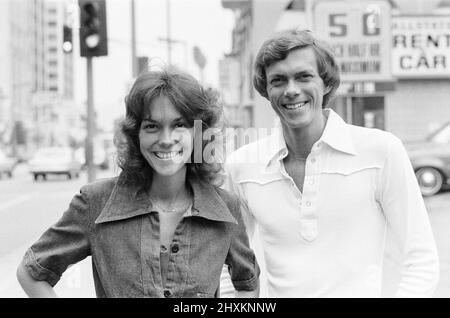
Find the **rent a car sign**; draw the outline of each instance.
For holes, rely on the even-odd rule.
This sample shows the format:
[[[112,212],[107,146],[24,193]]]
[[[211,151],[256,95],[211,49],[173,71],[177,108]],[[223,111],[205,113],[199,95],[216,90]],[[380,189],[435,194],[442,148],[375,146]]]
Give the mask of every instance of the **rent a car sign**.
[[[331,45],[340,67],[342,81],[347,82],[378,81],[392,80],[391,64],[391,9],[389,1],[322,1],[312,1],[311,10],[313,25],[316,34]]]
[[[450,16],[392,16],[392,69],[393,73],[396,77],[403,78],[445,77],[450,77]]]

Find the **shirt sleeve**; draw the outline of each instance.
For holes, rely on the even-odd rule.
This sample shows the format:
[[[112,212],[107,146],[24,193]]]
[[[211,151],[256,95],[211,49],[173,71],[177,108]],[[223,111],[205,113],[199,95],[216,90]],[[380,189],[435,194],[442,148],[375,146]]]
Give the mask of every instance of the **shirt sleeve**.
[[[400,140],[394,136],[389,144],[387,154],[384,165],[380,174],[380,203],[394,234],[400,242],[402,257],[400,273],[400,280],[395,297],[431,297],[435,290],[439,277],[439,261],[436,246],[427,212],[411,163],[404,147]]]
[[[225,263],[229,266],[228,269],[229,274],[232,284],[237,291],[252,291],[258,288],[260,271],[254,252],[250,247],[247,233],[240,210],[240,200],[237,200],[235,204],[235,211],[234,215],[238,223],[236,227],[236,230],[231,240],[230,248]]]
[[[246,226],[247,235],[250,239],[254,237],[255,222],[253,216],[250,214],[246,200],[241,190],[240,185],[235,183],[230,172],[230,165],[225,165],[225,178],[224,183],[222,187],[223,188],[237,195],[240,200],[242,217]],[[234,289],[228,269],[228,265],[224,265],[220,281],[220,297],[225,298],[234,298]]]
[[[86,194],[82,188],[80,193],[74,196],[68,208],[64,213],[59,221],[44,232],[42,236],[27,250],[23,261],[26,269],[34,279],[41,281],[46,281],[53,287],[60,280],[61,276],[68,266],[77,263],[90,255],[89,232],[89,207]]]

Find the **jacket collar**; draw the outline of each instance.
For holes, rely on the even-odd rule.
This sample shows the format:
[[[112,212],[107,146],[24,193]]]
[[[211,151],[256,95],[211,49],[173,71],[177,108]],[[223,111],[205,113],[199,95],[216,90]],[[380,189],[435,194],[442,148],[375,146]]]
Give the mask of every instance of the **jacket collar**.
[[[322,111],[327,118],[327,121],[323,133],[319,140],[324,142],[334,149],[343,152],[353,155],[357,154],[356,153],[352,140],[348,124],[335,112],[331,109],[327,108]],[[287,156],[288,151],[281,127],[277,127],[274,133],[267,138],[267,144],[263,146],[267,150],[266,155],[263,159],[266,167],[275,160],[280,160]]]
[[[148,214],[152,211],[152,204],[147,193],[139,191],[137,187],[123,185],[123,177],[121,173],[112,191],[110,196],[100,214],[95,221],[96,224],[128,219],[139,215]],[[192,208],[192,215],[202,217],[210,220],[226,222],[237,223],[226,205],[212,185],[205,184],[193,179],[190,183],[194,196],[194,202]]]

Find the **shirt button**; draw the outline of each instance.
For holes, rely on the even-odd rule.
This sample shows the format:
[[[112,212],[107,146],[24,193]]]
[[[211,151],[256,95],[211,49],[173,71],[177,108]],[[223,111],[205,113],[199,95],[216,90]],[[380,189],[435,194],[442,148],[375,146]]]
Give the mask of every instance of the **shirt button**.
[[[309,201],[307,201],[306,204],[306,206],[310,207],[311,206],[311,202]]]
[[[199,213],[198,209],[194,208],[192,210],[192,215],[198,215]]]
[[[172,253],[177,253],[179,250],[179,246],[177,245],[173,245],[171,248]]]
[[[316,161],[315,157],[314,159],[313,157],[311,160],[312,163],[315,163]]]
[[[164,290],[164,297],[168,298],[169,297],[171,296],[171,292],[168,290]]]
[[[314,180],[310,180],[309,183],[310,185],[314,185],[315,181]]]

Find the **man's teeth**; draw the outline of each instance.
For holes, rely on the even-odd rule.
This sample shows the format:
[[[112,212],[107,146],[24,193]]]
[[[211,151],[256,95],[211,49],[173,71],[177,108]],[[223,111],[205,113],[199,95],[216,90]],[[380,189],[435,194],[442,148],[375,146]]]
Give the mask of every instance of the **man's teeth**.
[[[177,151],[175,152],[155,152],[155,156],[161,159],[170,159],[178,155],[181,155],[182,153],[182,151]]]
[[[303,103],[291,104],[287,104],[283,105],[286,106],[284,107],[290,110],[296,109],[301,107],[305,105],[307,103],[305,102],[301,102]]]

